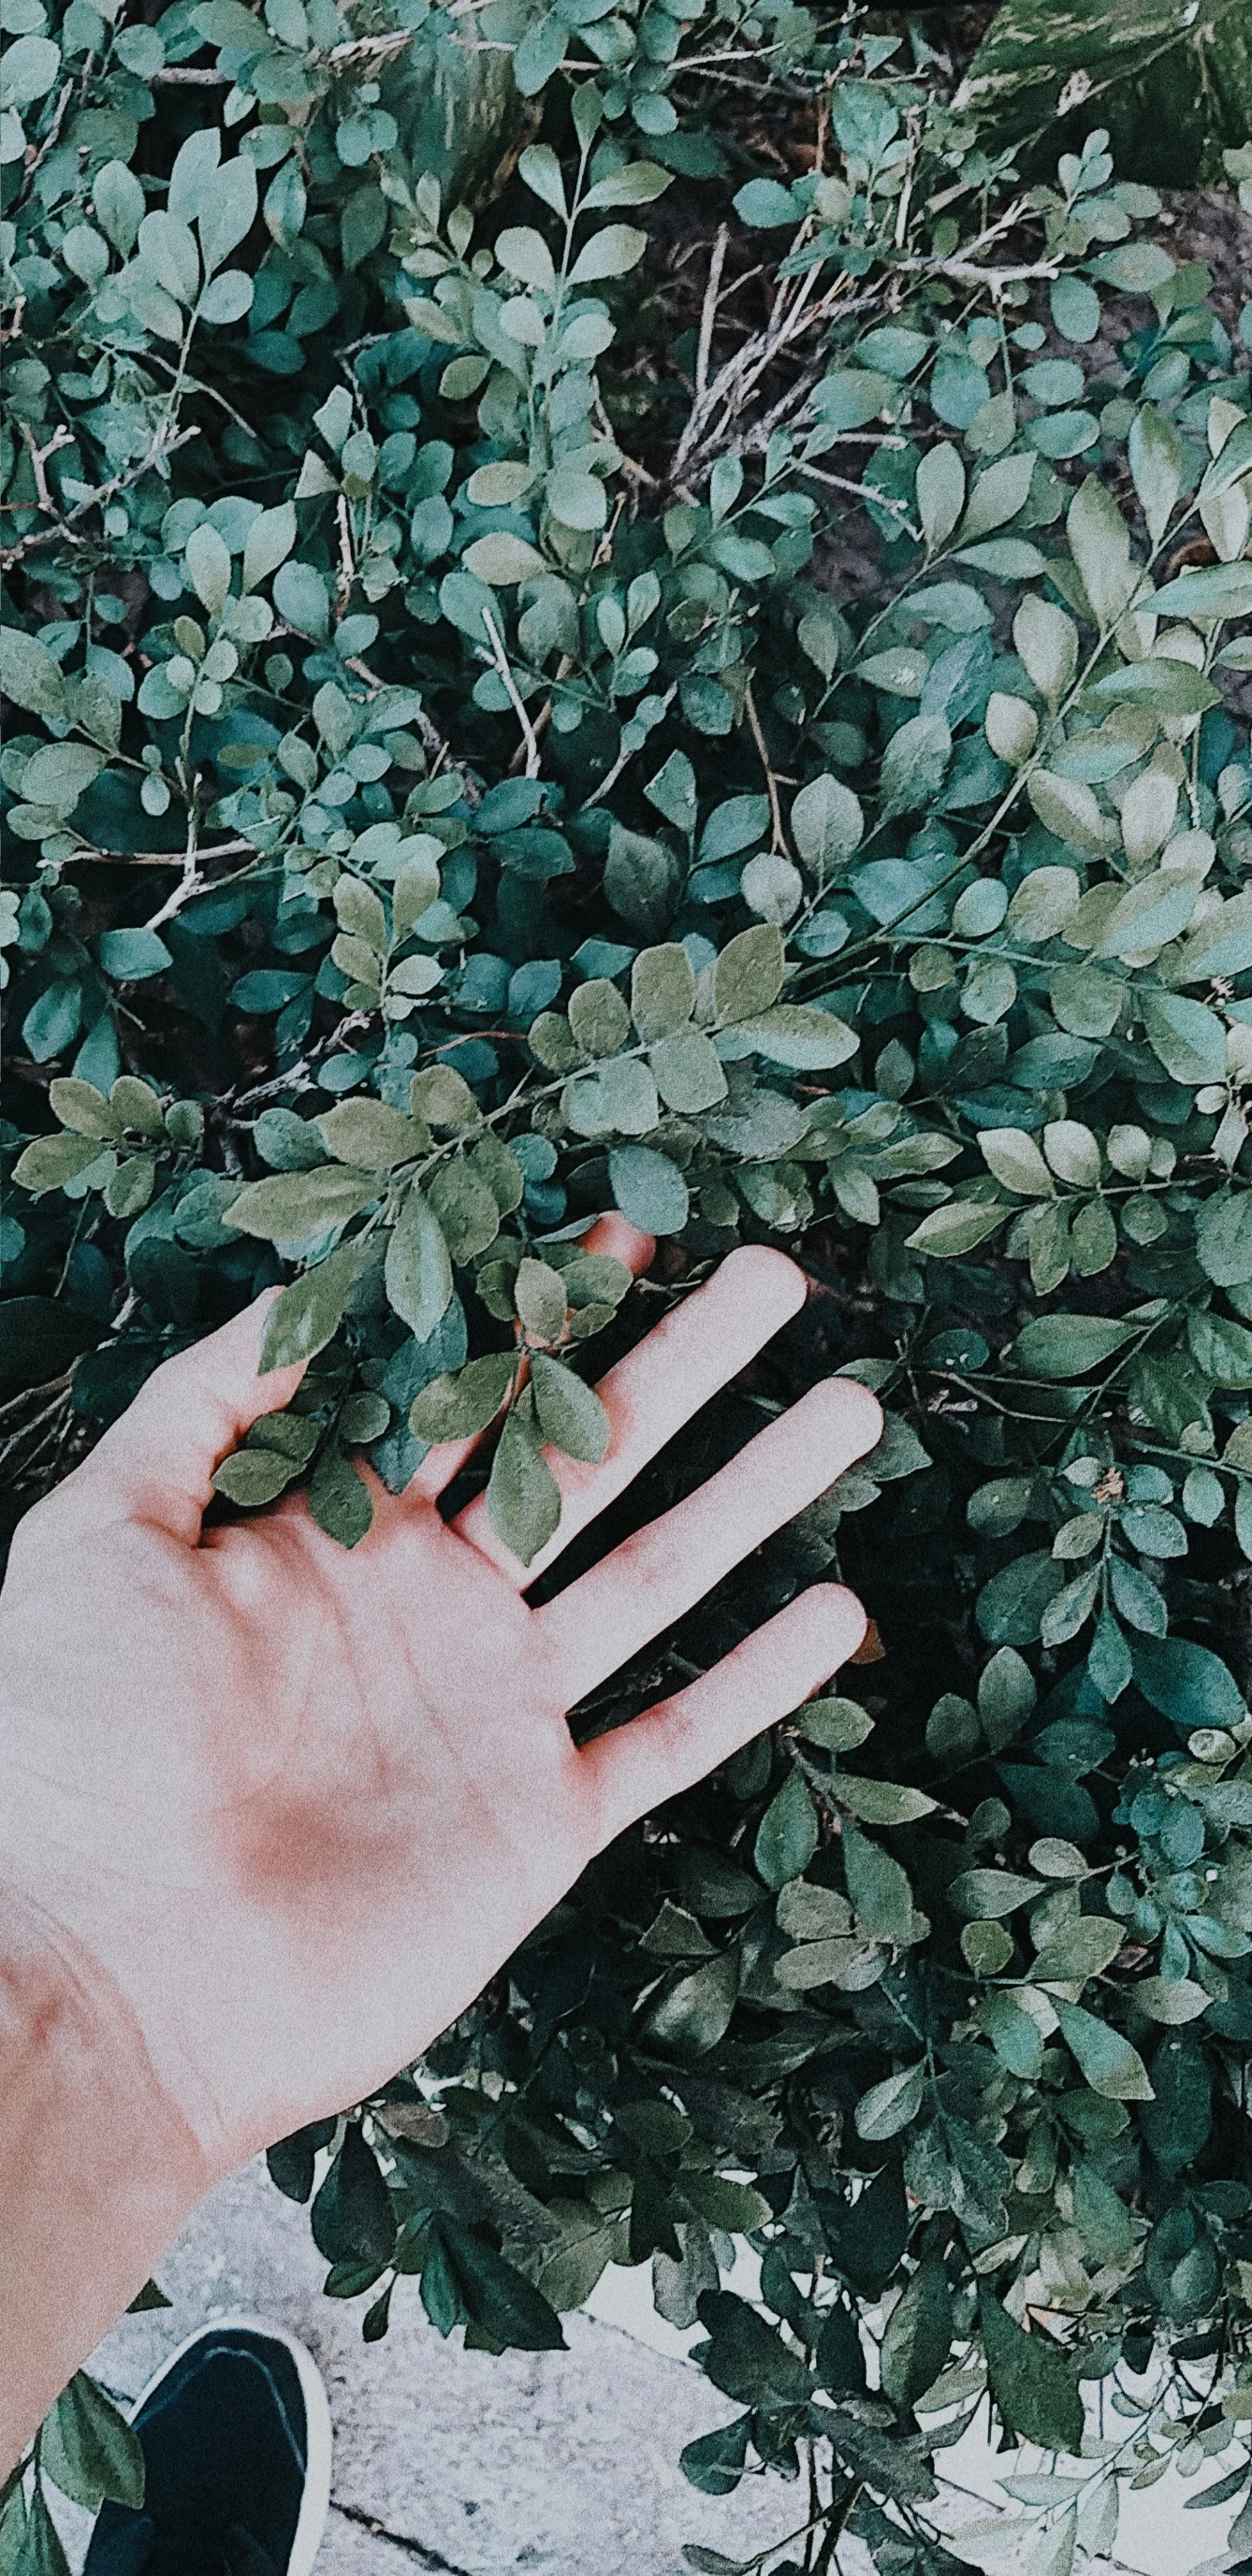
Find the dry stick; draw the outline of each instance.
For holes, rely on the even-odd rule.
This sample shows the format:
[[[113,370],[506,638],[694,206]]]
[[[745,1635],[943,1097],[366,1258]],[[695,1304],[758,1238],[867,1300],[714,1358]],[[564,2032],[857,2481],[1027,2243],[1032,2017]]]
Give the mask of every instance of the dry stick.
[[[765,775],[772,820],[772,849],[789,856],[784,832],[777,780],[771,765],[769,754],[755,705],[750,682],[745,691],[744,706],[751,732]]]
[[[185,865],[185,852],[148,853],[130,852],[121,853],[105,852],[92,845],[81,845],[59,863],[66,866],[84,860],[108,865],[181,866]],[[251,841],[245,838],[237,838],[200,851],[199,856],[204,861],[250,852],[260,855]]]
[[[491,658],[505,688],[521,727],[525,749],[525,777],[537,778],[540,770],[540,752],[534,726],[516,687],[501,638],[489,610],[483,609],[483,621],[491,646]]]
[[[352,551],[347,499],[341,492],[337,501],[336,512],[339,536],[341,568],[337,589],[337,604],[342,614],[347,608],[356,574],[356,569]]]
[[[146,76],[149,83],[167,85],[177,84],[207,86],[230,86],[233,77],[217,70],[168,67],[150,73]]]
[[[204,881],[199,872],[198,827],[197,798],[202,778],[197,771],[189,801],[186,844],[182,861],[183,873],[181,881],[144,925],[146,929],[155,931],[176,914],[187,902],[204,889]]]
[[[62,122],[69,99],[72,94],[74,83],[72,79],[65,83],[57,99],[49,132],[40,146],[26,166],[22,186],[22,197],[24,198],[30,182],[58,141]]]
[[[697,398],[703,398],[707,391],[709,358],[717,316],[721,280],[729,236],[728,225],[721,224],[711,258],[702,310],[695,370],[695,386]]]
[[[50,528],[31,532],[14,545],[0,550],[0,566],[6,567],[61,536],[73,543],[86,542],[73,533],[76,524],[92,509],[104,505],[121,491],[134,485],[157,462],[201,433],[193,426],[167,438],[164,424],[145,457],[135,466],[94,491]]]
[[[549,694],[533,723],[533,732],[536,743],[542,739],[552,718],[553,708],[553,698]],[[554,678],[554,686],[564,680],[575,667],[573,657],[562,653]],[[509,765],[509,775],[515,775],[522,768],[526,750],[525,740],[518,745]]]
[[[46,515],[57,517],[58,505],[48,486],[45,468],[47,459],[56,452],[74,443],[72,433],[65,424],[59,425],[52,437],[41,449],[36,447],[33,431],[28,422],[22,421],[21,426],[22,436],[30,457],[36,487],[37,505]]]

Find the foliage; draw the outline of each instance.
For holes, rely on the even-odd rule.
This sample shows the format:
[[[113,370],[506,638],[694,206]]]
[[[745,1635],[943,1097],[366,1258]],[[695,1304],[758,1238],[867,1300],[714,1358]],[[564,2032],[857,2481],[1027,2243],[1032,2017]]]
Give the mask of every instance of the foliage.
[[[1007,2479],[1055,2561],[1112,2546],[1119,2481],[1218,2464],[1196,2503],[1244,2491],[1252,2410],[1252,2199],[1246,2111],[1252,2016],[1252,1721],[1247,1717],[1252,1420],[1252,771],[1247,722],[1252,306],[1234,347],[1199,272],[1153,240],[1154,192],[1117,175],[1101,129],[1029,193],[884,38],[780,8],[684,23],[661,8],[475,20],[547,123],[493,197],[482,179],[518,113],[508,94],[447,120],[445,185],[412,144],[421,49],[458,43],[456,15],[379,5],[361,33],[323,0],[170,7],[151,28],[21,1],[9,150],[8,740],[0,762],[17,875],[5,916],[24,1063],[11,1091],[5,1440],[19,1508],[124,1406],[154,1364],[282,1277],[267,1356],[311,1359],[301,1395],[218,1470],[219,1510],[258,1508],[299,1478],[323,1527],[352,1546],[372,1517],[360,1459],[400,1491],[429,1442],[504,1419],[487,1490],[496,1527],[529,1563],[558,1510],[543,1444],[594,1459],[606,1429],[588,1379],[642,1322],[620,1265],[581,1249],[593,1214],[614,1204],[664,1244],[646,1316],[745,1236],[794,1248],[814,1293],[766,1368],[707,1415],[622,1512],[683,1490],[817,1375],[851,1369],[887,1404],[884,1442],[678,1632],[675,1669],[699,1668],[815,1576],[840,1571],[866,1594],[883,1655],[603,1858],[421,2070],[270,2156],[372,2339],[408,2273],[440,2332],[543,2350],[610,2260],[653,2261],[656,2297],[736,2411],[683,2459],[705,2492],[811,2461],[803,2565],[826,2570],[848,2525],[889,2575],[942,2563],[933,2461],[979,2409],[1081,2471]],[[755,164],[709,74],[720,51],[766,115],[776,80],[822,142],[804,176]],[[684,334],[656,302],[674,184],[694,226],[729,168],[735,194]],[[599,1728],[656,1696],[656,1659],[581,1718]],[[1080,2382],[1110,2384],[1120,2442],[1083,2440]],[[762,2257],[759,2306],[720,2288],[739,2235]],[[758,328],[720,299],[761,259],[771,290]]]
[[[1100,0],[1097,6],[1056,7],[1051,0],[1003,0],[974,58],[955,104],[992,128],[999,139],[1026,145],[1043,125],[1053,154],[1058,140],[1080,146],[1094,113],[1107,123],[1118,168],[1127,178],[1163,185],[1220,177],[1222,150],[1242,147],[1252,115],[1252,27],[1243,0],[1223,0],[1199,13],[1185,0]]]

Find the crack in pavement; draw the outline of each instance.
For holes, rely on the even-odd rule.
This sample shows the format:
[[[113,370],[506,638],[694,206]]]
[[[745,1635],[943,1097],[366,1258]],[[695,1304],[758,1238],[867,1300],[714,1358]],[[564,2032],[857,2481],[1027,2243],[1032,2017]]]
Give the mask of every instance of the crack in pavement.
[[[414,2536],[395,2532],[366,2510],[331,2497],[331,2509],[343,2517],[412,2556],[429,2576],[473,2576],[471,2571],[448,2559],[439,2551],[430,2547]]]

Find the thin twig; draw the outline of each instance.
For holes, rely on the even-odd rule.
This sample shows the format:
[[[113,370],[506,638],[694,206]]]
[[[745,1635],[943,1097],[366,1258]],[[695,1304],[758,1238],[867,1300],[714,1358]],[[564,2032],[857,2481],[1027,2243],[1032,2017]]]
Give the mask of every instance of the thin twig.
[[[337,605],[341,615],[346,611],[356,575],[356,569],[352,551],[348,506],[345,494],[339,493],[336,510],[339,535],[341,569],[337,589]]]
[[[58,504],[49,487],[46,474],[47,459],[56,452],[74,444],[72,433],[64,423],[58,426],[51,439],[41,448],[36,446],[33,432],[28,422],[22,421],[21,431],[30,459],[36,487],[37,505],[46,515],[57,517]]]
[[[772,820],[772,849],[785,855],[789,855],[784,831],[777,779],[771,765],[768,749],[757,712],[750,682],[745,691],[744,709],[765,776]]]
[[[729,227],[723,223],[719,229],[711,258],[702,310],[695,368],[695,385],[697,397],[702,399],[707,392],[709,360],[716,321],[721,280],[729,237]]]
[[[551,721],[553,710],[553,697],[550,693],[533,722],[533,731],[536,742],[541,741]],[[573,657],[563,653],[559,660],[553,683],[554,688],[567,677],[574,667]],[[524,740],[516,749],[509,764],[509,775],[515,775],[522,768],[526,748]]]
[[[537,778],[540,770],[540,752],[534,726],[516,687],[503,643],[489,609],[483,609],[483,624],[491,643],[491,658],[505,688],[521,727],[526,754],[524,775],[528,778]]]
[[[73,533],[76,524],[94,508],[103,506],[120,492],[138,482],[148,470],[201,433],[196,426],[187,427],[172,438],[167,435],[167,423],[163,423],[146,455],[139,463],[93,491],[48,529],[33,531],[12,546],[0,550],[0,565],[7,567],[31,552],[63,536],[73,543],[85,542]]]
[[[198,812],[197,799],[201,781],[197,771],[188,807],[187,834],[182,864],[183,872],[181,881],[144,925],[146,929],[155,931],[176,914],[190,900],[204,889],[204,881],[199,872],[198,861]]]
[[[57,100],[48,134],[25,167],[22,192],[24,197],[34,176],[55,146],[59,138],[61,126],[74,85],[72,78],[64,84]]]
[[[602,801],[614,785],[634,753],[628,750],[620,750],[617,758],[596,789],[585,800],[580,810],[584,812]],[[677,683],[670,685],[663,699],[663,711],[667,711],[677,692]]]

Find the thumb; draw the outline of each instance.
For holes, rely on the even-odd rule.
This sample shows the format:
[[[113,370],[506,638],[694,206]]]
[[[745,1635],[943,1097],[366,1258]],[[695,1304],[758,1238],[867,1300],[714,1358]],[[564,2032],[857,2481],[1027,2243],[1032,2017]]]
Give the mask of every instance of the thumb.
[[[272,1288],[220,1329],[160,1365],[64,1490],[67,1494],[80,1476],[98,1487],[100,1478],[111,1484],[123,1514],[159,1525],[192,1546],[198,1542],[202,1515],[211,1498],[213,1471],[260,1415],[283,1409],[300,1386],[304,1361],[258,1374],[266,1318],[280,1291]]]

